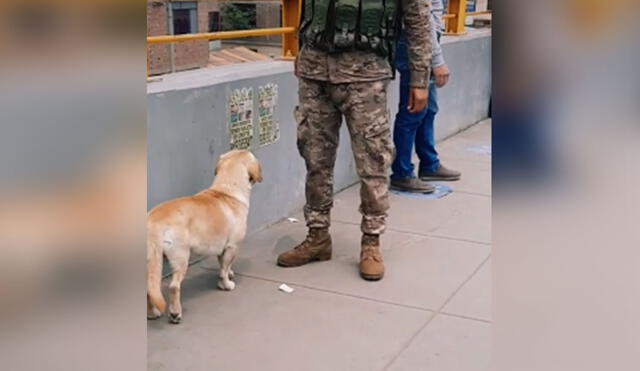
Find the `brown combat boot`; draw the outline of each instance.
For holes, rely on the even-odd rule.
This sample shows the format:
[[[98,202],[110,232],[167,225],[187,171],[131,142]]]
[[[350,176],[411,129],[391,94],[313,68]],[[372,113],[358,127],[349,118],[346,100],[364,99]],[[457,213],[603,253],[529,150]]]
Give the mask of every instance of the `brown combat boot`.
[[[379,235],[363,234],[361,246],[361,259],[359,267],[361,277],[367,280],[376,281],[381,279],[384,274],[384,266],[380,248]]]
[[[305,240],[293,249],[287,251],[279,255],[277,260],[277,264],[282,267],[295,267],[303,265],[313,261],[323,261],[331,259],[332,253],[332,242],[327,228],[310,228],[307,236]]]

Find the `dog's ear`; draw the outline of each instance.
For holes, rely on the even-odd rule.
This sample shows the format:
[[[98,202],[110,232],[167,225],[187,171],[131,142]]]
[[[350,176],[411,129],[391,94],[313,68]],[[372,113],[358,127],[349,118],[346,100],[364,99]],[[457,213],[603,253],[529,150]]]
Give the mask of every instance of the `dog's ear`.
[[[252,161],[250,161],[247,167],[249,176],[249,179],[252,184],[259,183],[263,180],[261,167],[260,163],[256,160]]]

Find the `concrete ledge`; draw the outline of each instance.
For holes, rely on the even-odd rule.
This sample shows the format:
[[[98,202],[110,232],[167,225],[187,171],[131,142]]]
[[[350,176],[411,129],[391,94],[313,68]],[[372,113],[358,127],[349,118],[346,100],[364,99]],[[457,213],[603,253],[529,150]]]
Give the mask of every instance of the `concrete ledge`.
[[[147,94],[155,94],[169,91],[202,88],[234,81],[247,80],[275,74],[288,73],[293,73],[293,63],[288,61],[277,61],[261,61],[208,68],[180,72],[161,76],[159,80],[152,82],[147,85]]]

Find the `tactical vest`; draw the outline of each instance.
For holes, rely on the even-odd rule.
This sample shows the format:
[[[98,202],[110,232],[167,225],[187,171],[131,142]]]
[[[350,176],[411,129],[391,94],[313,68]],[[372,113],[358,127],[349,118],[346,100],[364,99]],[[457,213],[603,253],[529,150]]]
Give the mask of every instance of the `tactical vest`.
[[[395,43],[400,31],[400,0],[303,0],[302,12],[300,28],[300,41],[302,46],[306,45],[332,53],[337,52],[355,50],[369,51],[393,59]]]

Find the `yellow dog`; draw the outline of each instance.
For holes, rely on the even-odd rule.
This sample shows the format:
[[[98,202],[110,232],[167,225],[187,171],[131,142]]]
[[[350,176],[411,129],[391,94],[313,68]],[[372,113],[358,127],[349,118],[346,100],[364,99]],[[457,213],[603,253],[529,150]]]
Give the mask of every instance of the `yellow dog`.
[[[244,238],[246,233],[250,194],[253,184],[263,181],[260,163],[251,152],[244,150],[233,150],[221,156],[216,168],[214,181],[211,187],[193,196],[168,201],[157,206],[149,212],[147,223],[147,318],[152,319],[160,317],[167,307],[161,291],[162,265],[163,253],[174,271],[170,285],[170,299],[168,311],[169,321],[178,324],[182,318],[182,309],[180,301],[180,288],[187,271],[191,251],[203,255],[217,255],[220,266],[218,287],[223,290],[233,290],[235,286],[231,267],[238,250],[238,245]]]

